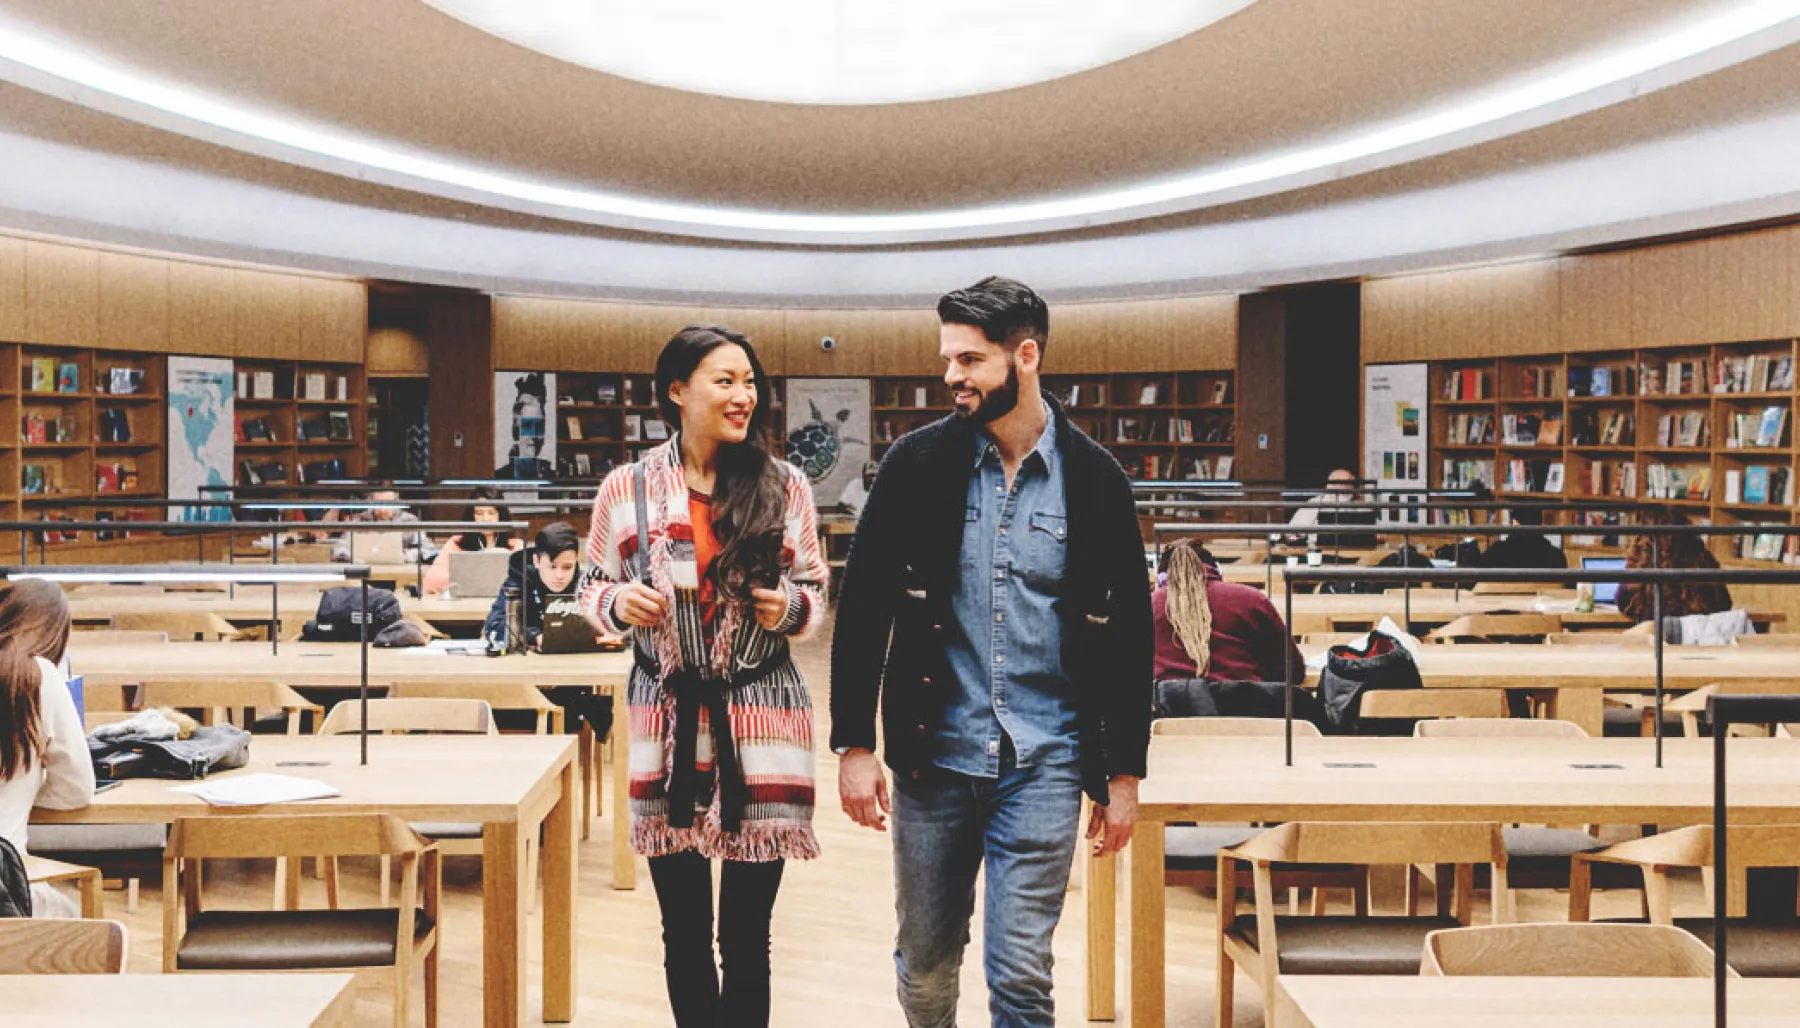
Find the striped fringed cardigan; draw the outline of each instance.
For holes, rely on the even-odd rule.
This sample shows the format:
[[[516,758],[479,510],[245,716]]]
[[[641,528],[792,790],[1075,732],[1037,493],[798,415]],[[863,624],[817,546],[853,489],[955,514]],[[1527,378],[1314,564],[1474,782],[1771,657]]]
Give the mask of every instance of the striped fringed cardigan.
[[[783,661],[772,674],[728,694],[730,729],[749,796],[738,833],[722,830],[714,783],[716,765],[706,709],[701,709],[695,761],[702,775],[693,828],[672,828],[668,815],[668,786],[674,763],[675,697],[664,681],[673,669],[702,669],[714,678],[785,655],[789,638],[806,637],[823,622],[828,568],[819,543],[812,490],[803,473],[778,460],[787,481],[783,563],[789,595],[788,612],[773,633],[760,627],[750,606],[720,598],[721,607],[710,625],[703,624],[686,483],[677,438],[645,454],[650,583],[670,601],[671,616],[651,630],[635,629],[635,644],[654,656],[662,676],[653,678],[640,663],[632,670],[628,692],[630,797],[633,851],[650,857],[693,849],[710,858],[752,862],[817,857],[819,850],[812,826],[815,762],[812,707],[805,681],[791,660]],[[584,613],[607,631],[622,634],[629,628],[613,618],[613,601],[622,586],[632,580],[638,543],[632,467],[628,464],[612,471],[601,485],[594,505],[587,555],[590,567],[579,594]]]

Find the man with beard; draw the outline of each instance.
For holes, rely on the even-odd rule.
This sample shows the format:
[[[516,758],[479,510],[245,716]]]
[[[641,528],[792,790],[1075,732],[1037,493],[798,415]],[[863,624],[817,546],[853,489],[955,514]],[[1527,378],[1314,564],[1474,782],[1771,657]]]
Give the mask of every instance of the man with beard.
[[[1143,548],[1129,481],[1109,453],[1082,433],[1038,385],[1049,329],[1047,305],[1023,283],[992,276],[939,300],[940,352],[957,413],[902,437],[883,460],[862,514],[845,571],[832,652],[832,746],[839,756],[840,803],[852,820],[880,831],[893,818],[898,927],[895,957],[901,1006],[913,1028],[954,1026],[959,972],[975,899],[977,875],[985,866],[984,967],[993,1026],[1052,1026],[1052,944],[1076,847],[1083,790],[1097,803],[1086,833],[1096,853],[1118,852],[1129,841],[1147,751],[1152,697],[1152,623]],[[875,756],[878,707],[894,792]]]

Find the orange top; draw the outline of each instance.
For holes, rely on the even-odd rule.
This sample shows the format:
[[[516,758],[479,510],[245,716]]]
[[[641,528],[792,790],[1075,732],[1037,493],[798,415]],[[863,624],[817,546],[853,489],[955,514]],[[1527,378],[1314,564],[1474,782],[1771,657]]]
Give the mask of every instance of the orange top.
[[[714,585],[707,575],[721,548],[713,529],[711,496],[689,489],[690,519],[695,550],[696,570],[700,584],[699,597],[703,607],[712,605],[716,598]]]

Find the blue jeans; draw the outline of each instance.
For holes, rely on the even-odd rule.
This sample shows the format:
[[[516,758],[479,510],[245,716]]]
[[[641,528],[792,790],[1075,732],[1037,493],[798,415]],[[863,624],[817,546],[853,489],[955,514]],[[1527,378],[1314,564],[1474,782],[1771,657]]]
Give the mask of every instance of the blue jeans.
[[[897,782],[893,815],[898,932],[895,956],[900,1002],[911,1028],[955,1028],[959,973],[974,905],[976,877],[985,860],[984,965],[993,1028],[1050,1028],[1054,1023],[1052,938],[1062,910],[1079,831],[1081,784],[1078,764],[1020,768],[1004,759],[997,779],[977,778],[939,770],[916,782]]]

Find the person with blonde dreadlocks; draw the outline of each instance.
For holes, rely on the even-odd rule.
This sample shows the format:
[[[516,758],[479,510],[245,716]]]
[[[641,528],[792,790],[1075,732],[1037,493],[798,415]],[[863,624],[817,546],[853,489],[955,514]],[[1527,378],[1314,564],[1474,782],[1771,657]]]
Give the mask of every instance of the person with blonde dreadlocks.
[[[1253,587],[1223,581],[1215,562],[1197,538],[1179,540],[1167,551],[1166,580],[1151,596],[1154,625],[1154,675],[1158,681],[1203,679],[1214,682],[1281,682],[1290,654],[1293,680],[1298,683],[1304,676],[1304,661],[1279,613],[1266,595]]]

